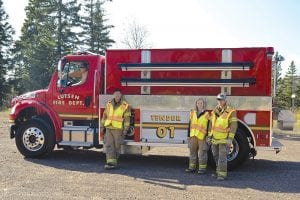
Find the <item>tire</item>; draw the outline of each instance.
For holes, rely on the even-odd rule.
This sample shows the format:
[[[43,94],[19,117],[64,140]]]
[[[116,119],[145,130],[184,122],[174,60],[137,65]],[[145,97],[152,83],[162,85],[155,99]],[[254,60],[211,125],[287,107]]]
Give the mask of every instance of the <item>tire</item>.
[[[44,120],[37,118],[33,118],[20,125],[19,126],[16,132],[15,139],[16,145],[18,149],[21,154],[28,158],[35,158],[44,157],[50,153],[51,153],[54,148],[55,144],[55,136],[52,129],[51,128]]]
[[[231,147],[227,156],[228,166],[228,170],[232,170],[238,167],[244,163],[249,157],[250,153],[250,148],[249,143],[246,136],[245,135],[242,130],[238,128],[233,141]],[[208,164],[213,167],[215,168],[216,166],[215,162],[213,158],[213,155],[210,148],[210,150],[208,152]]]

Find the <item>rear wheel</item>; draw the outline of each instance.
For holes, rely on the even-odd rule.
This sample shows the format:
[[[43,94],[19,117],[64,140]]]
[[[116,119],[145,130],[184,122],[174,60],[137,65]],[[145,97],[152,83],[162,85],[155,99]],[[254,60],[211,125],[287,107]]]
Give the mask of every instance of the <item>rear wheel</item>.
[[[228,165],[228,170],[231,170],[239,166],[245,162],[249,157],[250,153],[250,147],[247,138],[243,132],[243,130],[238,128],[238,129],[230,147],[227,157]],[[208,153],[208,161],[209,165],[215,167],[216,165],[212,155],[211,148]]]
[[[34,118],[25,122],[19,126],[16,132],[15,139],[16,145],[21,154],[22,154],[26,157],[41,157],[51,153],[55,145],[55,139],[54,134],[51,128],[44,120],[36,118]]]

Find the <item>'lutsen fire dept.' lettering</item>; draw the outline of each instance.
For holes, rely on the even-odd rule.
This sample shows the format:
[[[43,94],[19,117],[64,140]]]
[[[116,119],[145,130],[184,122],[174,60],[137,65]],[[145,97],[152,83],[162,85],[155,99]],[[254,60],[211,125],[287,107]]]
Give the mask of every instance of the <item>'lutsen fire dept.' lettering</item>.
[[[63,105],[76,106],[83,106],[84,104],[84,103],[81,99],[80,101],[80,97],[79,95],[71,94],[60,94],[62,95],[58,95],[56,100],[53,100],[53,105],[61,105],[65,106]]]

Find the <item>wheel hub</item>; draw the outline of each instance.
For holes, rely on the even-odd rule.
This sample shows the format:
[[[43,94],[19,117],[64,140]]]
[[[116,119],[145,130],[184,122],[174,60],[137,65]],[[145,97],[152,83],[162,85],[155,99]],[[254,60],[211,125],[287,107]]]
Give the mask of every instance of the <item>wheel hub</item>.
[[[34,135],[30,135],[29,138],[29,142],[31,143],[35,143],[36,141],[36,137]]]
[[[43,147],[44,143],[44,134],[39,128],[33,127],[29,127],[31,128],[26,129],[23,135],[23,143],[25,148],[30,151],[37,151],[41,149]]]
[[[232,143],[229,149],[228,155],[227,156],[227,160],[230,161],[234,160],[238,155],[239,151],[239,146],[237,141],[235,140],[237,139],[233,139]]]

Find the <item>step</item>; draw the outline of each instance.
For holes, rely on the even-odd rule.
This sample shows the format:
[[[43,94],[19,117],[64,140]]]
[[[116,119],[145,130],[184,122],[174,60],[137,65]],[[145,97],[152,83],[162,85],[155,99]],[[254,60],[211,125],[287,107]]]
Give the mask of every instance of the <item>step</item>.
[[[93,129],[88,126],[66,126],[61,128],[63,129],[61,130],[66,131],[84,131],[91,130]]]
[[[62,141],[58,143],[60,146],[70,146],[85,147],[92,147],[93,145],[93,143],[91,142],[83,142],[67,141]]]

